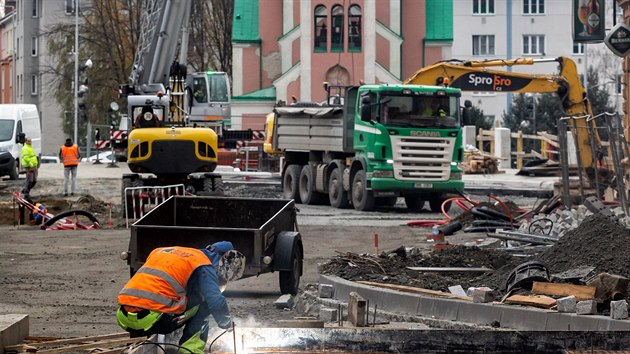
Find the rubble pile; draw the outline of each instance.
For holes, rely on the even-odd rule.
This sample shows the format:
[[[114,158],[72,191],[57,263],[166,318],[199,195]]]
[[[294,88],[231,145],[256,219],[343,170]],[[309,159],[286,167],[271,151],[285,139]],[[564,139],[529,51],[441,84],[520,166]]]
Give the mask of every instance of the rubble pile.
[[[465,289],[473,287],[488,287],[495,290],[500,297],[506,293],[506,280],[515,267],[525,262],[536,261],[546,264],[551,274],[559,273],[578,268],[594,267],[592,275],[604,272],[630,278],[630,250],[627,246],[630,242],[630,231],[617,220],[598,214],[589,214],[585,212],[576,216],[585,218],[577,226],[566,232],[555,244],[528,258],[514,256],[506,252],[492,248],[484,249],[477,247],[453,246],[442,249],[437,249],[426,255],[415,254],[404,247],[388,252],[383,252],[377,258],[373,255],[361,255],[349,253],[338,256],[321,265],[319,271],[323,274],[334,275],[352,281],[362,280],[411,286],[447,292],[450,286],[460,285]],[[411,270],[406,267],[488,267],[495,271],[481,274],[472,272],[422,272]],[[560,216],[565,215],[567,219],[572,212],[558,212]],[[565,220],[567,225],[573,225],[573,221]]]

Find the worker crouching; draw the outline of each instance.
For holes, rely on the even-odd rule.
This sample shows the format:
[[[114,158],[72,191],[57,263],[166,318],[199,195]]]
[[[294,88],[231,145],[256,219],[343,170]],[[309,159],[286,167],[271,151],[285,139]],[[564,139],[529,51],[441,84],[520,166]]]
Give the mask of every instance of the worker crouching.
[[[223,329],[231,328],[232,322],[228,305],[222,291],[229,282],[242,277],[245,266],[245,257],[234,249],[229,241],[218,242],[203,249],[199,249],[175,246],[154,249],[144,264],[128,282],[118,295],[117,323],[133,337],[170,333],[183,326],[183,334],[179,342],[181,353],[203,353],[209,330],[209,316],[212,315],[218,326]]]

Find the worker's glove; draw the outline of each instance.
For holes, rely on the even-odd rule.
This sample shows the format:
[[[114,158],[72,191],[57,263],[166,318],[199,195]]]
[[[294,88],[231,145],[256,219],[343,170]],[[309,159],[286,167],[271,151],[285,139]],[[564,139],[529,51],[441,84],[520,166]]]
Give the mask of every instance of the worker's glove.
[[[231,330],[232,328],[232,321],[230,317],[229,317],[224,321],[223,320],[220,324],[219,322],[218,325],[221,329],[227,330]]]

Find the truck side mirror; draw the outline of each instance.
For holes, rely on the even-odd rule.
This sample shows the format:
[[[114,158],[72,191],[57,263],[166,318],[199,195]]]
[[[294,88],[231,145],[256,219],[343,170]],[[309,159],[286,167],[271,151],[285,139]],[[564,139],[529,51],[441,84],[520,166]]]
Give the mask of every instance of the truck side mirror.
[[[25,139],[26,137],[24,132],[20,133],[18,133],[16,137],[16,142],[20,144],[24,144],[25,143]]]
[[[464,102],[464,107],[462,107],[462,113],[463,125],[465,126],[474,125],[474,122],[472,122],[472,103],[469,99]]]
[[[366,121],[367,122],[371,121],[371,106],[370,97],[366,95],[366,96],[361,97],[360,116],[362,121]]]

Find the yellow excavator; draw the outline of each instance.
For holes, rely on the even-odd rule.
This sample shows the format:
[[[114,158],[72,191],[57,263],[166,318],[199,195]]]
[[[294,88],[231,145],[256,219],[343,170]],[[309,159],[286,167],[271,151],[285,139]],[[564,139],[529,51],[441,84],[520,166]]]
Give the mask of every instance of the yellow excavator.
[[[591,187],[595,187],[594,180],[604,175],[612,176],[614,174],[598,164],[598,156],[594,156],[593,151],[600,151],[602,145],[597,130],[590,103],[585,90],[580,81],[575,62],[565,56],[555,58],[523,58],[508,60],[468,61],[453,60],[441,62],[423,68],[417,71],[403,83],[410,84],[448,86],[458,88],[464,91],[534,93],[557,93],[560,98],[565,117],[571,117],[565,121],[574,132],[577,146],[579,165],[591,183]],[[505,71],[493,69],[495,67],[510,67],[520,65],[531,65],[555,62],[559,65],[559,70],[557,74],[533,74]],[[623,172],[614,171],[615,175],[623,179]],[[615,166],[615,170],[621,170],[621,166]]]

